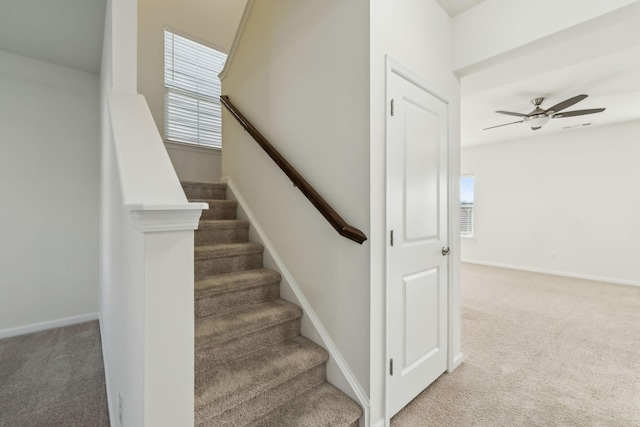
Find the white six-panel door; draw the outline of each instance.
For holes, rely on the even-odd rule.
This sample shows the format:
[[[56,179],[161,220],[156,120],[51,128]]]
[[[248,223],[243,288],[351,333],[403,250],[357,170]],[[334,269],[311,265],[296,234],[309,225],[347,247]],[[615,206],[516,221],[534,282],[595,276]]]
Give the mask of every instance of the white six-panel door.
[[[387,173],[389,245],[387,253],[387,310],[389,370],[387,380],[387,397],[389,417],[396,413],[443,373],[447,370],[448,257],[443,254],[443,248],[448,248],[448,158],[448,105],[412,82],[394,73],[390,73],[388,80],[389,113],[387,117]]]

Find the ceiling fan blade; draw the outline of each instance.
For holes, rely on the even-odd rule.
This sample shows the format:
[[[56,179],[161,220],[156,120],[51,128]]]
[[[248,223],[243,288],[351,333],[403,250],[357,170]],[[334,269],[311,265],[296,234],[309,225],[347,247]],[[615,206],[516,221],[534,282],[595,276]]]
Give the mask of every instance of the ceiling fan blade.
[[[605,108],[599,108],[595,109],[577,110],[554,114],[552,118],[556,118],[571,117],[584,115],[598,113],[605,111]]]
[[[496,111],[496,113],[508,115],[522,117],[528,117],[528,115],[526,114],[518,113],[514,112],[502,111]]]
[[[588,95],[587,95],[581,94],[583,95],[578,95],[561,102],[545,110],[545,113],[550,112],[558,112],[567,108],[579,102],[588,97]]]
[[[509,125],[518,123],[522,123],[524,121],[516,121],[518,122],[513,122],[504,124],[491,127],[483,129],[484,130],[492,129],[495,128]]]

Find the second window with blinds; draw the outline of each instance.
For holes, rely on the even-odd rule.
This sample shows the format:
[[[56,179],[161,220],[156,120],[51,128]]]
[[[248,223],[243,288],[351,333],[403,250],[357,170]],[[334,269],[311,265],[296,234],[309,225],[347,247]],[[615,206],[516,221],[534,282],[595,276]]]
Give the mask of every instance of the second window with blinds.
[[[474,217],[474,175],[462,175],[460,179],[460,192],[461,200],[460,223],[460,229],[461,237],[474,237],[475,222]]]
[[[165,140],[221,149],[222,139],[221,106],[219,98],[221,94],[221,83],[218,77],[224,66],[228,55],[165,29],[164,37],[165,77]]]

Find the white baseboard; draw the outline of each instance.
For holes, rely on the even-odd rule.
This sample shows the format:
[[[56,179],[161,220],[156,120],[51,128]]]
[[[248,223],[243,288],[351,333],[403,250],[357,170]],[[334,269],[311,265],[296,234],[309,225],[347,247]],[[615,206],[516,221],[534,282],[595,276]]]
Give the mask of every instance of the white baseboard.
[[[543,269],[530,267],[484,261],[466,259],[462,259],[461,262],[465,263],[481,265],[494,267],[511,269],[559,276],[566,277],[575,278],[593,281],[633,286],[640,286],[640,281],[636,281],[624,279],[620,279],[590,275],[568,272],[547,269]]]
[[[110,425],[115,426],[116,424],[116,419],[112,399],[110,379],[110,375],[109,366],[107,362],[107,342],[105,339],[105,329],[103,326],[103,321],[101,315],[99,318],[100,328],[101,344],[103,359],[104,370],[107,401],[108,410]]]
[[[454,371],[463,363],[464,359],[464,353],[460,353],[454,357],[452,363],[451,367],[446,371],[450,373]]]
[[[109,374],[109,365],[107,362],[107,347],[108,343],[105,339],[105,329],[103,326],[102,316],[99,316],[98,321],[100,324],[100,339],[102,350],[102,363],[104,366],[104,379],[105,387],[107,390],[107,409],[109,412],[109,422],[112,426],[116,426],[116,415],[114,411],[113,404],[111,397],[111,377]]]
[[[32,333],[54,328],[66,326],[89,321],[98,320],[98,312],[75,316],[38,323],[34,324],[11,328],[0,330],[0,339]]]
[[[363,418],[365,425],[369,422],[370,404],[369,399],[342,355],[310,305],[299,286],[272,244],[265,232],[260,225],[255,216],[242,196],[237,188],[233,183],[230,177],[222,177],[221,182],[226,183],[234,198],[256,232],[265,248],[265,253],[269,253],[276,265],[283,278],[283,284],[286,283],[295,295],[297,302],[301,307],[305,316],[307,316],[316,332],[319,336],[324,346],[353,391],[353,393],[364,410]]]

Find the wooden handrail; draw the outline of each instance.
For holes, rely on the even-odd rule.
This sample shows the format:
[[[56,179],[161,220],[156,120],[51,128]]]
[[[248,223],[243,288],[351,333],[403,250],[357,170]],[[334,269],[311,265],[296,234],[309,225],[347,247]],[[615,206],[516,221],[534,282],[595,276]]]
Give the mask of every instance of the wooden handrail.
[[[339,234],[358,243],[362,244],[367,238],[362,231],[348,224],[331,206],[273,146],[248,120],[233,104],[226,95],[220,97],[222,103],[244,128],[280,168],[294,184],[299,189],[327,220]]]

